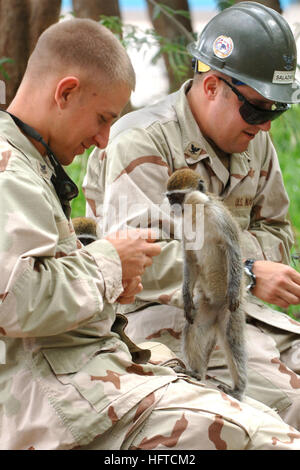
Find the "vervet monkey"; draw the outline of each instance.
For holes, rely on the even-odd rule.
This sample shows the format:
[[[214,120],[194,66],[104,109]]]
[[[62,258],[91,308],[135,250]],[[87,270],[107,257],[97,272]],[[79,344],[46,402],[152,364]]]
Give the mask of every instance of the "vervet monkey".
[[[247,383],[246,358],[244,339],[244,325],[245,321],[243,307],[244,286],[243,279],[243,266],[240,247],[239,227],[226,207],[216,196],[204,193],[204,183],[194,171],[189,169],[184,169],[175,171],[168,181],[166,194],[171,205],[180,204],[182,213],[182,238],[184,262],[182,291],[184,312],[186,320],[183,332],[183,341],[182,346],[186,364],[204,380],[210,355],[216,344],[217,336],[221,343],[227,356],[229,369],[233,380],[233,388],[224,384],[219,386],[222,390],[238,399],[242,398]],[[190,241],[188,236],[191,231],[195,231],[196,226],[197,208],[202,205],[201,219],[203,234],[202,244],[196,244],[193,248],[189,249],[188,245]]]
[[[83,217],[77,217],[72,219],[73,226],[78,239],[82,242],[83,245],[87,245],[92,242],[96,240],[97,240],[97,225],[95,221],[91,218]]]

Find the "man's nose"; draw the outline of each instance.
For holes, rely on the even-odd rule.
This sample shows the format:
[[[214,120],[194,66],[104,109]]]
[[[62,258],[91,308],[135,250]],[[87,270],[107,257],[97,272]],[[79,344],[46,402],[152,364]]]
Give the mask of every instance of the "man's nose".
[[[270,120],[263,123],[258,125],[258,126],[260,130],[268,132],[270,130],[271,126],[271,121]]]
[[[94,140],[95,144],[98,148],[102,148],[102,149],[106,147],[108,143],[110,131],[110,126],[108,126],[104,129],[102,128],[100,132],[94,136]]]

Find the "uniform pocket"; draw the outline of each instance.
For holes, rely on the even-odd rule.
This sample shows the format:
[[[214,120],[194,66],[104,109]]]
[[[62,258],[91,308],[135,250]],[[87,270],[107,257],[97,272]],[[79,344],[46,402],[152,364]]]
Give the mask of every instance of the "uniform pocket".
[[[58,348],[48,348],[41,350],[55,375],[68,374],[72,374],[79,371],[97,354],[108,352],[112,352],[116,350],[116,338],[111,338],[110,340],[106,340],[104,345],[101,340],[88,345]]]
[[[58,382],[67,388],[71,386],[88,402],[97,413],[111,415],[120,418],[151,392],[178,378],[172,369],[150,364],[138,364],[134,362],[131,354],[126,344],[117,337],[110,337],[85,346],[66,348],[42,349],[43,356],[52,370]]]

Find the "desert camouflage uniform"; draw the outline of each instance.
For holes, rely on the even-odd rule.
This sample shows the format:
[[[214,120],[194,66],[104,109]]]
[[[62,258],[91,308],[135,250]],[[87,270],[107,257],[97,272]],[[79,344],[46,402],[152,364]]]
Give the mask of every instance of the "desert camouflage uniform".
[[[112,245],[107,240],[99,240],[85,248],[79,246],[72,225],[65,216],[50,180],[52,171],[47,158],[43,158],[16,126],[7,114],[0,113],[0,218],[1,222],[0,245],[1,272],[0,339],[0,449],[70,449],[75,447],[101,449],[219,449],[300,449],[300,434],[273,415],[271,410],[253,401],[253,405],[241,404],[215,389],[177,377],[173,369],[158,365],[164,353],[158,343],[150,346],[154,352],[149,363],[150,350],[138,348],[125,337],[123,331],[126,318],[115,314],[112,305],[122,291],[120,258]]]
[[[167,209],[168,204],[164,195],[167,179],[177,169],[187,167],[194,169],[205,182],[207,190],[220,196],[233,214],[242,229],[242,245],[244,258],[263,259],[286,263],[291,262],[289,253],[293,238],[290,225],[286,217],[289,201],[283,185],[282,177],[275,149],[268,133],[260,131],[250,143],[247,151],[231,155],[229,172],[224,166],[209,143],[203,137],[189,107],[185,93],[191,82],[186,82],[181,89],[154,105],[126,115],[113,126],[109,146],[103,151],[97,150],[91,155],[84,187],[87,202],[87,215],[98,218],[100,233],[105,233],[124,224],[132,226],[157,226],[160,231],[162,252],[143,276],[144,290],[139,294],[135,304],[128,306],[119,306],[118,311],[126,314],[129,322],[126,332],[135,341],[152,340],[164,343],[180,356],[180,337],[184,321],[182,309],[176,308],[176,295],[182,281],[182,257],[180,241],[172,239],[175,227]],[[300,356],[300,324],[289,317],[271,309],[250,295],[246,304],[249,378],[248,395],[263,402],[279,412],[287,422],[300,430]],[[222,380],[230,380],[222,352],[217,347],[210,364],[210,373]]]
[[[159,344],[146,344],[144,349],[137,348],[123,333],[125,317],[116,315],[112,305],[122,291],[120,259],[113,246],[105,240],[100,240],[84,248],[79,246],[71,224],[65,216],[51,182],[52,168],[17,128],[8,115],[1,113],[0,128],[0,186],[1,190],[0,211],[1,227],[0,240],[1,274],[0,335],[0,449],[69,449],[74,448],[121,449],[300,449],[300,434],[273,415],[271,410],[255,402],[242,404],[215,389],[177,377],[173,370],[159,365],[164,352]],[[150,357],[149,345],[152,350],[151,362],[147,362]]]

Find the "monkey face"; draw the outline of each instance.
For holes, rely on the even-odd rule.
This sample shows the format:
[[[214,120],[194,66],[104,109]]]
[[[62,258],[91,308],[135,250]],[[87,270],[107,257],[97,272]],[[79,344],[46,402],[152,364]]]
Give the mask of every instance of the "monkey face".
[[[205,193],[205,187],[204,182],[195,171],[187,168],[177,170],[172,174],[168,180],[167,185],[167,192],[165,193],[173,210],[176,210],[175,206],[180,207],[183,211],[183,205],[184,205],[186,196],[190,193],[196,190]]]
[[[167,191],[166,194],[167,197],[171,206],[176,205],[174,204],[182,206],[183,205],[186,193],[185,191],[179,191],[173,190],[175,191]]]

